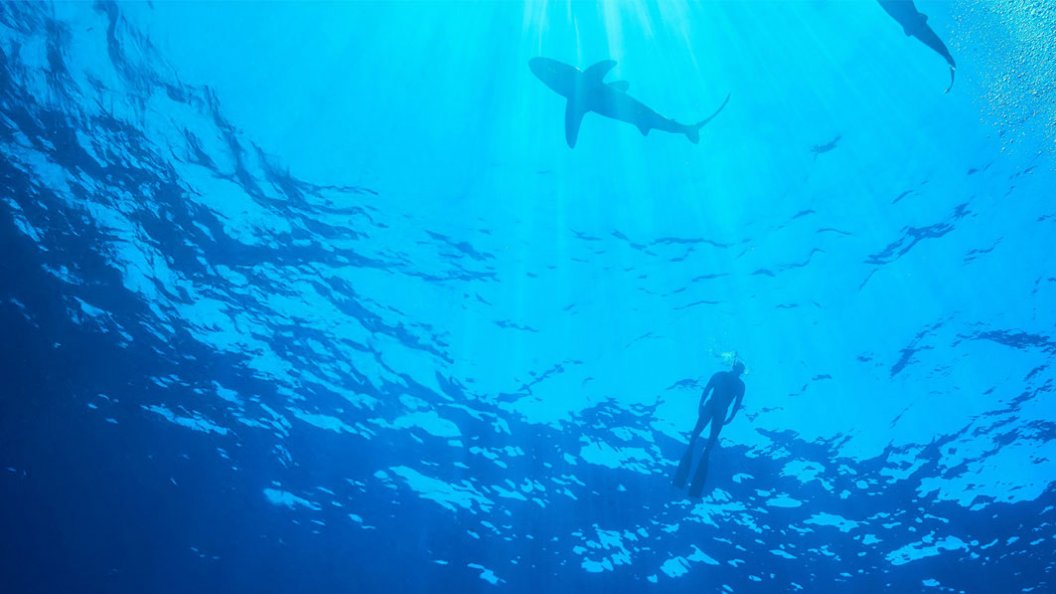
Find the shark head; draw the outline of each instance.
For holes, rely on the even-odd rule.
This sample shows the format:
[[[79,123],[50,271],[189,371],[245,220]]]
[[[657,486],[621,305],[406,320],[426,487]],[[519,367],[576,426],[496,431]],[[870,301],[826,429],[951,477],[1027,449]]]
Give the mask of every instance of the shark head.
[[[529,67],[535,76],[551,89],[561,95],[568,97],[575,93],[582,72],[574,67],[552,59],[537,56],[529,61]]]

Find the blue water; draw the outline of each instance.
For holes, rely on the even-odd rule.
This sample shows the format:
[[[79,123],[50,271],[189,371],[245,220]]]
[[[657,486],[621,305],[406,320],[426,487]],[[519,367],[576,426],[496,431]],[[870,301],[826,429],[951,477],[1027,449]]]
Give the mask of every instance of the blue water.
[[[1056,592],[1056,307],[1056,5],[1042,0],[916,3],[957,62],[953,89],[945,59],[906,33],[876,2],[538,2],[0,4],[0,579],[3,592],[179,593],[198,592]],[[565,140],[565,100],[535,77],[527,63],[539,55],[582,69],[609,58],[617,62],[605,81],[629,81],[628,94],[665,117],[691,124],[729,103],[692,144],[686,137],[586,113],[573,150]],[[739,360],[746,364],[744,404],[718,437],[700,499],[672,485],[707,379]]]

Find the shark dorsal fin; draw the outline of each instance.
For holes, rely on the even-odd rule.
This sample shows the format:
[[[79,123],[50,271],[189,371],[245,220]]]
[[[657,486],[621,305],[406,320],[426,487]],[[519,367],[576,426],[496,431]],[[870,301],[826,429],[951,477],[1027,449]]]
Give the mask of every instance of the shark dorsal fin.
[[[600,84],[609,71],[616,66],[616,61],[612,60],[604,60],[592,65],[583,72],[583,76],[586,80]]]
[[[615,81],[607,85],[620,92],[626,92],[629,88],[629,82],[620,80],[622,81]]]

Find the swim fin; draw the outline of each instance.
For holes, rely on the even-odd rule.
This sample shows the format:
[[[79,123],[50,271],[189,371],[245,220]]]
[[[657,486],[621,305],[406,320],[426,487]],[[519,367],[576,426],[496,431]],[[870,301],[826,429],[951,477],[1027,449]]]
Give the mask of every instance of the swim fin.
[[[708,472],[708,457],[706,453],[699,464],[688,492],[689,497],[694,498],[698,498],[702,496]]]
[[[693,444],[691,443],[681,460],[673,478],[672,483],[674,486],[680,489],[685,487],[692,464]]]

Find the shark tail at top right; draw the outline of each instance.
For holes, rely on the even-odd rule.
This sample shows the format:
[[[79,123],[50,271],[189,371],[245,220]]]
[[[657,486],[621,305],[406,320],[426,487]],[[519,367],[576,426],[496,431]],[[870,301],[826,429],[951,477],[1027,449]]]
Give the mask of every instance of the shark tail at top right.
[[[687,137],[692,143],[697,144],[699,141],[699,137],[700,129],[718,115],[726,106],[730,98],[730,94],[728,94],[722,103],[716,110],[716,111],[706,118],[698,122],[687,127],[688,128],[685,133]]]

